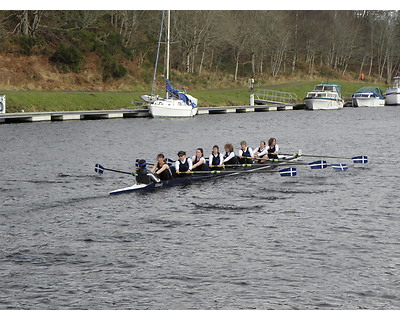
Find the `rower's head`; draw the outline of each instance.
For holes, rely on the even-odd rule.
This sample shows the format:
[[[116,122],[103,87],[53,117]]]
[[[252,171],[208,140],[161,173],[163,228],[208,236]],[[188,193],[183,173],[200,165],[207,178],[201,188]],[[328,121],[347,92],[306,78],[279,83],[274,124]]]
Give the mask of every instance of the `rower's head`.
[[[276,145],[276,138],[270,138],[268,141],[268,146],[272,146]]]
[[[196,151],[196,156],[199,157],[203,157],[203,149],[201,148],[197,148]]]
[[[242,150],[245,150],[247,146],[247,145],[246,141],[241,141],[240,144]]]
[[[145,168],[147,164],[145,160],[144,159],[140,159],[138,163],[139,168]]]
[[[229,143],[227,144],[225,144],[224,148],[226,152],[233,152],[233,145]]]
[[[214,145],[213,148],[213,152],[214,154],[218,154],[219,153],[219,149],[218,145]]]
[[[266,145],[265,141],[261,141],[260,144],[260,148],[265,148]]]
[[[165,161],[165,157],[164,154],[161,153],[157,155],[157,161],[161,163]]]
[[[186,152],[184,151],[179,151],[178,154],[177,154],[180,159],[185,159],[186,157]]]

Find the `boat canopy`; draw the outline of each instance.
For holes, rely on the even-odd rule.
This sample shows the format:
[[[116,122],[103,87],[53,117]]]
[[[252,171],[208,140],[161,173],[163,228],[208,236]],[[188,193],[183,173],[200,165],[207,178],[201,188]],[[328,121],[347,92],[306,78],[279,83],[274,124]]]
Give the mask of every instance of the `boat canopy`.
[[[381,89],[377,87],[363,87],[359,89],[358,89],[355,94],[364,93],[371,93],[375,96],[382,99],[383,97],[383,93]]]
[[[166,90],[174,97],[181,100],[187,104],[185,105],[190,105],[193,107],[191,108],[196,108],[197,106],[195,101],[191,100],[189,96],[187,95],[182,91],[175,89],[171,86],[170,82],[167,78],[166,83]]]
[[[314,88],[314,91],[332,91],[337,92],[340,97],[341,97],[341,85],[337,83],[322,83],[318,85],[317,84]]]

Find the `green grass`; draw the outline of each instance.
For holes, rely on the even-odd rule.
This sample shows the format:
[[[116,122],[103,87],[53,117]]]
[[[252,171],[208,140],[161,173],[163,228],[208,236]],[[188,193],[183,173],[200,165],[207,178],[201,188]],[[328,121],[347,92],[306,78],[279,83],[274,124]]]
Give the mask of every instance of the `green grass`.
[[[23,109],[25,112],[60,111],[95,110],[130,109],[141,108],[141,106],[134,105],[131,101],[141,101],[140,95],[144,93],[114,92],[97,93],[75,92],[7,92],[6,95],[7,112],[21,112]],[[199,100],[199,107],[232,106],[249,105],[249,92],[248,88],[242,88],[240,89],[216,89],[204,91],[194,91],[190,93]],[[289,85],[284,85],[262,86],[266,89],[295,93],[298,98],[298,103],[301,103],[307,92],[312,90],[315,85],[324,81],[311,81],[313,82],[300,83]],[[364,86],[378,86],[384,91],[387,89],[388,85],[380,85],[372,83],[350,82],[338,81],[342,86],[342,93],[343,97],[349,97],[360,88]]]
[[[27,112],[58,111],[94,110],[138,108],[131,103],[133,101],[140,101],[140,94],[136,93],[83,93],[73,92],[69,93],[51,92],[11,92],[9,93],[5,93],[6,97],[7,112],[20,112],[23,110]]]

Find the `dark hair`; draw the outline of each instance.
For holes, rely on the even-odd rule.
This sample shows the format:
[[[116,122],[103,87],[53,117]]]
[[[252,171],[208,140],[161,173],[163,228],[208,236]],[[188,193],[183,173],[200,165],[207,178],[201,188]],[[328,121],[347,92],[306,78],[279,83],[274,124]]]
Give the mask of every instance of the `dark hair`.
[[[203,148],[198,148],[195,150],[199,150],[201,153],[203,157],[204,155]]]
[[[178,157],[185,155],[186,155],[186,152],[184,151],[179,151],[177,155],[178,155]]]
[[[138,163],[139,167],[145,167],[147,164],[145,160],[143,159],[141,159],[141,161],[140,159]]]
[[[275,139],[276,141],[276,139],[271,137],[268,141],[268,146],[270,146]]]
[[[164,154],[161,153],[157,155],[157,158],[162,157],[160,158],[165,158]]]
[[[213,148],[213,149],[216,148],[219,150],[219,149],[218,145],[214,145]]]

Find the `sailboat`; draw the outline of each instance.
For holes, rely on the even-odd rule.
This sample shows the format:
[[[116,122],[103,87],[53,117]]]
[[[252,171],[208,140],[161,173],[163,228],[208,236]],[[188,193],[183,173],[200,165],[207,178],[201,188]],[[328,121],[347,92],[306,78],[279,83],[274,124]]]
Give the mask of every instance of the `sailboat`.
[[[169,70],[170,40],[170,12],[168,9],[167,14],[167,25],[166,70],[166,97],[162,98],[158,96],[153,96],[153,98],[148,100],[150,102],[149,109],[150,113],[154,118],[167,117],[192,117],[197,114],[198,109],[197,104],[198,100],[192,96],[180,90],[174,89],[171,84],[169,80]]]

